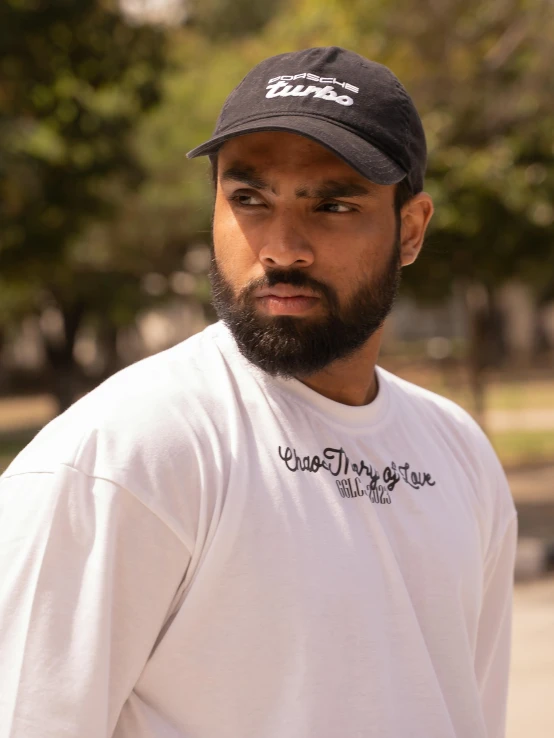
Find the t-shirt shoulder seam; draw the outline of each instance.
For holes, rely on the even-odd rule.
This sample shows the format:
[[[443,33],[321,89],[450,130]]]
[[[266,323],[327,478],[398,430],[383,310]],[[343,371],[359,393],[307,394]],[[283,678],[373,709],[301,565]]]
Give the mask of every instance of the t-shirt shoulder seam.
[[[168,521],[163,518],[157,511],[150,506],[142,499],[125,486],[107,476],[90,474],[70,464],[63,462],[59,462],[58,466],[68,468],[89,479],[107,482],[127,493],[160,521],[179,541],[192,555],[193,549],[192,542],[183,540],[183,538]],[[42,470],[32,470],[28,470],[15,472],[1,477],[3,479],[11,479],[22,476],[40,474],[54,474],[56,469]]]
[[[0,480],[4,480],[14,478],[20,476],[39,474],[53,474],[53,469],[28,469],[23,471],[16,471],[7,473],[5,472],[0,475]]]

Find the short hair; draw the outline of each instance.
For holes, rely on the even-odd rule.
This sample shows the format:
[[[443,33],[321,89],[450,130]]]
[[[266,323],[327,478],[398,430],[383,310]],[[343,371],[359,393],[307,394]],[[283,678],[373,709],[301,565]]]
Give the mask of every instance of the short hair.
[[[394,209],[398,217],[402,208],[406,203],[414,197],[414,194],[410,185],[407,176],[396,185],[394,200]]]
[[[394,200],[394,207],[396,216],[399,217],[402,207],[415,196],[406,177],[396,185]],[[209,159],[211,167],[211,177],[214,190],[217,188],[218,162],[218,156],[216,151],[214,154],[209,155]]]

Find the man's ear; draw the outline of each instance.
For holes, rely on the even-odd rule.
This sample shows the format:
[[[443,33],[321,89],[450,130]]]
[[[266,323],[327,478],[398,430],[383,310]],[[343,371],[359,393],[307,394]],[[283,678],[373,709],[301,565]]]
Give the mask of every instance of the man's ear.
[[[406,266],[411,264],[416,260],[423,245],[426,230],[434,211],[433,203],[431,198],[427,193],[421,192],[405,203],[401,210],[401,233],[400,238],[401,244],[400,248],[401,260],[401,265]]]

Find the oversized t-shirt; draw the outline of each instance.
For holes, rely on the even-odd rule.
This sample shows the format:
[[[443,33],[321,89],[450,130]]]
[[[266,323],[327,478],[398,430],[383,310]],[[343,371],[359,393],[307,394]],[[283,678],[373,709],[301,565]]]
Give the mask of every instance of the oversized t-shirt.
[[[378,396],[366,406],[352,408],[323,397],[298,381],[271,378],[244,360],[225,326],[217,324],[177,346],[122,370],[50,423],[7,469],[0,482],[0,735],[4,738],[463,738],[499,738],[503,735],[509,660],[511,596],[516,527],[514,507],[501,467],[483,433],[465,412],[448,401],[377,368]]]

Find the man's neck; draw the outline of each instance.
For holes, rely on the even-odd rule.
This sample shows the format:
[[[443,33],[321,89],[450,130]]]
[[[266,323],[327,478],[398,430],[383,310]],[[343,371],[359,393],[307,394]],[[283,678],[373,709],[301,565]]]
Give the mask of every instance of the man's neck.
[[[351,406],[362,406],[371,403],[377,395],[378,387],[375,369],[380,348],[382,331],[380,330],[358,351],[347,359],[334,362],[323,370],[307,377],[297,379],[316,392],[338,403]]]

